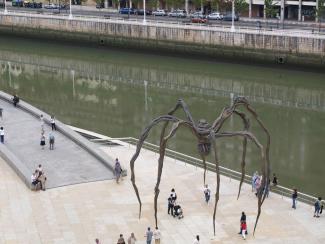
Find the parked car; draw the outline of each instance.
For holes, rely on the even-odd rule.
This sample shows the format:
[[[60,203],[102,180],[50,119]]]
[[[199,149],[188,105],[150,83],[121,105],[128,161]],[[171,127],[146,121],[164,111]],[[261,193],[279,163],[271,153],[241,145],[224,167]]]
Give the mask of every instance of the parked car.
[[[198,17],[192,17],[191,20],[192,23],[207,23],[207,19],[204,17],[196,16]]]
[[[223,19],[225,21],[232,21],[232,14],[228,14],[224,16]],[[239,17],[236,13],[234,16],[234,21],[239,21]]]
[[[170,17],[186,18],[187,16],[186,12],[185,10],[181,10],[177,9],[179,10],[175,10],[169,13],[168,14],[169,18]]]
[[[51,3],[49,4],[47,4],[43,6],[45,9],[58,9],[58,5]]]
[[[202,12],[195,12],[189,16],[192,18],[197,18],[197,17],[201,18],[205,18],[205,17]]]
[[[97,3],[96,6],[97,9],[100,9],[104,8],[104,2],[99,2],[101,3]]]
[[[37,2],[24,1],[23,6],[26,8],[42,8],[42,4],[41,2],[37,3]]]
[[[15,7],[23,7],[23,1],[21,0],[12,0],[12,6]]]
[[[120,14],[136,14],[137,10],[136,12],[136,9],[130,8],[121,8],[119,11]]]
[[[139,15],[144,15],[144,9],[137,9],[136,14]],[[152,11],[151,10],[147,10],[146,8],[146,15],[152,15]]]
[[[165,10],[155,10],[157,11],[153,11],[152,14],[152,15],[157,16],[167,16],[167,14]]]
[[[214,12],[210,14],[206,17],[210,20],[222,20],[223,19],[223,15],[221,13],[217,12]]]

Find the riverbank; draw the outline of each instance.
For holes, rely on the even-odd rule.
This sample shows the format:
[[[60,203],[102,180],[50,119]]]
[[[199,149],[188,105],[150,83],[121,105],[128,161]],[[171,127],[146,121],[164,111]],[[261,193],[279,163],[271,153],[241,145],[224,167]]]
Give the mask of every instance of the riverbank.
[[[163,51],[168,53],[197,55],[215,58],[219,57],[230,59],[270,63],[289,64],[316,67],[324,67],[325,45],[325,35],[303,31],[273,30],[275,31],[239,29],[232,33],[229,28],[213,27],[198,25],[185,25],[180,23],[150,22],[145,23],[125,20],[82,17],[74,17],[73,21],[64,16],[28,14],[9,14],[0,16],[0,32],[9,35],[27,36],[55,40],[86,43],[101,46],[141,49],[152,51]]]

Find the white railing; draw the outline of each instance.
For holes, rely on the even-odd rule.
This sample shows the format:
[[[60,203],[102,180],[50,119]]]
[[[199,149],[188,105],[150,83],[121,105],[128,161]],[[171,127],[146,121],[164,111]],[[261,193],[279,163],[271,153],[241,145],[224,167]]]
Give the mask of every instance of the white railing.
[[[285,29],[285,30],[273,28],[274,29],[266,28],[252,27],[248,27],[236,26],[236,32],[243,33],[263,34],[274,35],[297,36],[316,37],[325,38],[325,32],[319,32],[317,28],[314,30],[299,30]],[[203,24],[196,24],[188,22],[178,21],[169,21],[153,20],[147,19],[145,25],[152,26],[172,27],[176,27],[186,29],[191,29],[219,31],[231,31],[231,26],[227,26],[214,24],[209,25]],[[142,19],[136,18],[128,18],[114,17],[106,15],[101,16],[83,15],[73,15],[73,20],[86,21],[104,22],[115,23],[134,24],[143,25],[144,23]],[[10,10],[6,15],[22,16],[40,18],[63,19],[69,19],[69,14],[62,13],[58,14],[55,12],[44,12],[40,11],[35,13],[36,12],[20,11],[14,11]]]
[[[74,127],[71,127],[72,129],[86,137],[88,137],[89,140],[102,145],[111,146],[115,146],[122,142],[127,143],[129,147],[138,143],[138,139],[132,137],[112,138],[108,137],[95,133],[85,130]],[[183,163],[186,165],[188,164],[196,167],[203,168],[202,160],[170,149],[166,149],[165,155],[175,160]],[[229,180],[233,179],[237,180],[241,180],[241,172],[236,171],[222,166],[219,166],[220,173],[225,176],[230,178]],[[293,190],[280,185],[275,186],[271,186],[271,191],[281,195],[283,197],[287,197],[291,198],[292,192]],[[313,196],[300,192],[298,192],[298,200],[308,204],[313,205],[317,198]],[[154,152],[159,154],[159,146],[148,142],[143,142],[143,148]],[[206,162],[207,166],[207,170],[214,172],[216,171],[215,164],[210,162]],[[251,184],[252,175],[245,174],[244,178],[244,182]]]

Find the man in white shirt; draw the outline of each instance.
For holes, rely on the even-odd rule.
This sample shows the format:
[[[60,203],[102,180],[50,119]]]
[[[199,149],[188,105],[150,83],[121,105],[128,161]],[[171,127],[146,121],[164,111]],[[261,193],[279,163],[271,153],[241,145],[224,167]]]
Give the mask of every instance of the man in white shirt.
[[[161,234],[160,230],[158,228],[157,226],[153,233],[154,241],[155,239],[155,244],[160,244]]]

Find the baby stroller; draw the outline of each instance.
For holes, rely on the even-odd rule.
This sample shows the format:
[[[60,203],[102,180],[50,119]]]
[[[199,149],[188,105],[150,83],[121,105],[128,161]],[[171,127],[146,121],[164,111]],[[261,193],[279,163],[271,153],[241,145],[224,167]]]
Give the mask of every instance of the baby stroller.
[[[174,217],[178,217],[176,218],[180,219],[184,217],[183,212],[183,211],[180,205],[175,205],[174,208]]]

